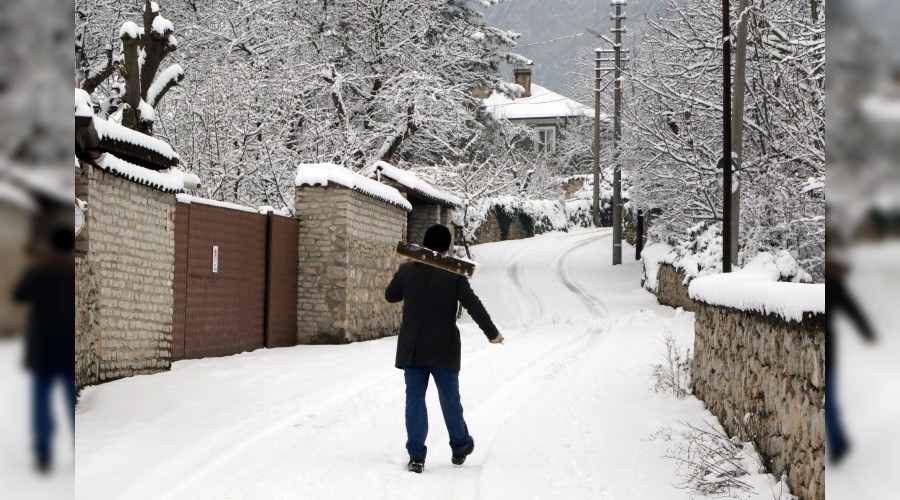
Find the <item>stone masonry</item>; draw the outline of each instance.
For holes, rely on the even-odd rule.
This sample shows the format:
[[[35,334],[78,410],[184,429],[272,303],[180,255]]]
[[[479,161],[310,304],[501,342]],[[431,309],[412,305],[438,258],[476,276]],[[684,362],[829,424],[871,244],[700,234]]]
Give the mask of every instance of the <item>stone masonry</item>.
[[[82,301],[77,305],[76,328],[76,353],[76,383],[78,387],[135,375],[155,373],[169,369],[171,365],[174,253],[173,217],[176,196],[116,176],[96,168],[91,168],[88,183],[78,183],[77,196],[88,204],[86,212],[86,232],[80,235],[76,247],[79,253],[76,264],[76,301]]]
[[[687,311],[696,311],[697,306],[693,300],[689,297],[688,286],[685,282],[685,275],[683,271],[676,268],[670,264],[661,264],[658,273],[657,278],[658,288],[656,293],[657,299],[660,304],[675,307],[681,307]]]
[[[409,214],[407,229],[409,242],[414,244],[421,245],[426,231],[430,227],[436,224],[443,223],[441,215],[442,207],[436,204],[422,204],[412,203],[413,209]]]
[[[99,287],[96,274],[91,263],[83,253],[75,255],[75,319],[75,380],[78,388],[99,382],[100,359],[99,354],[100,343],[98,340],[99,328],[97,328],[97,304],[99,292]]]
[[[400,304],[388,304],[384,299],[384,290],[401,262],[394,251],[406,228],[406,210],[341,186],[331,184],[327,186],[305,186],[296,188],[296,211],[299,221],[298,344],[339,344],[372,339],[396,334],[399,329],[402,310]]]
[[[744,439],[754,438],[755,445],[772,473],[778,478],[785,471],[793,494],[804,500],[821,500],[825,498],[825,414],[824,405],[825,359],[824,315],[807,317],[801,322],[786,321],[780,317],[697,303],[695,349],[692,370],[695,395],[705,401],[712,413],[718,417],[730,435],[736,435]],[[752,415],[749,426],[742,425],[742,419],[748,412]]]
[[[528,238],[534,236],[534,233],[529,231],[522,223],[521,218],[516,214],[501,213],[503,208],[495,206],[488,211],[482,225],[475,230],[475,241],[480,244],[510,240],[516,240]],[[504,221],[506,224],[504,228]]]

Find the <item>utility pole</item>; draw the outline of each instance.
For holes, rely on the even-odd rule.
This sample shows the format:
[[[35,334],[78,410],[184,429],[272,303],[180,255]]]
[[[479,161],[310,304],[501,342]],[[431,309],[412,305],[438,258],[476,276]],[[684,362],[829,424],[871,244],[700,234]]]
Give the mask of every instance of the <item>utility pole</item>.
[[[616,9],[611,18],[616,24],[611,30],[614,35],[615,70],[614,77],[614,167],[613,190],[613,265],[618,265],[622,263],[622,235],[623,231],[621,185],[620,143],[621,137],[621,120],[622,92],[623,88],[622,79],[622,34],[624,30],[622,24],[625,17],[622,12],[622,6],[627,5],[626,0],[611,0],[611,5]]]
[[[737,181],[733,191],[731,207],[731,258],[734,265],[739,265],[740,202],[741,186],[741,171],[743,164],[742,148],[744,103],[746,74],[746,54],[749,16],[748,9],[749,0],[739,0],[739,21],[736,45],[734,94],[733,103],[733,113],[731,125],[733,137],[731,143],[737,169]]]
[[[595,52],[595,71],[594,104],[593,157],[593,221],[594,227],[600,227],[600,208],[599,199],[600,169],[599,164],[600,142],[600,123],[601,117],[600,113],[601,105],[600,100],[602,87],[601,84],[602,79],[601,56],[601,51],[598,47]]]
[[[731,122],[731,41],[730,18],[730,0],[722,0],[722,27],[723,79],[722,83],[723,89],[723,155],[717,166],[723,170],[723,196],[722,269],[723,273],[731,273],[732,263],[732,204],[731,200],[732,194],[732,145]]]

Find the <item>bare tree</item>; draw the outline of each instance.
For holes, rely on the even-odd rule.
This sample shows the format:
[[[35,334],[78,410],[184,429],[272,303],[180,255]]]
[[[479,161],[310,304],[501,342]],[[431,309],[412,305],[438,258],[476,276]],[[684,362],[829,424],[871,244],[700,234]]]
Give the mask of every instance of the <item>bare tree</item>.
[[[742,193],[741,248],[744,262],[761,251],[787,249],[814,277],[821,277],[824,253],[824,190],[809,180],[824,179],[824,19],[809,12],[814,3],[783,0],[754,1],[749,9],[750,23],[747,69],[747,98],[744,125],[744,156],[740,181]],[[711,223],[721,220],[721,190],[715,166],[721,154],[720,56],[721,42],[718,4],[713,0],[693,0],[686,2],[671,1],[665,14],[648,19],[630,76],[630,94],[626,111],[628,131],[624,151],[632,181],[632,199],[645,210],[659,209],[665,214],[657,219],[652,234],[655,238],[675,242],[688,237],[688,229],[703,221]]]

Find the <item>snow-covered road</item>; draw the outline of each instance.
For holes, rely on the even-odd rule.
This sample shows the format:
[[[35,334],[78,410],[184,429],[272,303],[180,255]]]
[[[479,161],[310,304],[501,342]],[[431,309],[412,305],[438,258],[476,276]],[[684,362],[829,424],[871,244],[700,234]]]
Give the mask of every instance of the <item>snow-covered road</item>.
[[[653,296],[640,288],[640,268],[627,247],[623,266],[611,267],[609,229],[548,234],[525,240],[475,246],[475,260],[481,263],[472,284],[507,339],[504,345],[490,345],[471,320],[463,319],[461,389],[467,422],[477,449],[462,468],[453,465],[435,391],[429,390],[430,430],[425,474],[406,473],[403,372],[392,367],[396,337],[342,346],[307,346],[259,351],[223,358],[176,362],[171,372],[127,379],[84,390],[79,404],[76,429],[76,497],[88,499],[365,498],[483,498],[487,499],[556,498],[629,499],[689,498],[689,492],[672,486],[681,483],[668,441],[651,437],[663,428],[684,429],[679,422],[699,424],[713,418],[694,397],[679,399],[653,391],[651,364],[663,362],[663,333],[670,330],[684,346],[693,344],[693,315],[658,305]],[[760,498],[772,498],[771,491],[760,491]]]

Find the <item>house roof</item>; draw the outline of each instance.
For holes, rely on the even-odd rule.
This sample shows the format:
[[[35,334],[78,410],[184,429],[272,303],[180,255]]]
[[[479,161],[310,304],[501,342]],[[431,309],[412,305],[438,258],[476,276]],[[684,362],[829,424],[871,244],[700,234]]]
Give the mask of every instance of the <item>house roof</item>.
[[[94,115],[90,94],[81,89],[74,89],[75,109],[75,124],[76,158],[91,163],[101,170],[139,184],[146,185],[165,192],[180,193],[186,188],[198,188],[201,182],[196,175],[184,172],[177,168],[180,158],[168,143]]]
[[[462,200],[456,196],[438,189],[431,184],[421,179],[412,172],[401,169],[383,161],[378,161],[370,167],[363,171],[362,174],[370,178],[377,178],[379,174],[395,182],[407,190],[407,195],[412,194],[426,202],[455,208],[463,205]]]
[[[484,103],[488,111],[499,119],[515,120],[522,119],[585,117],[592,118],[594,114],[594,109],[536,84],[531,83],[531,96],[512,99],[501,93],[497,92],[492,93],[488,98],[484,99]],[[601,119],[607,119],[607,114],[601,114]]]
[[[148,186],[167,193],[181,193],[185,188],[185,181],[191,179],[194,174],[186,174],[177,168],[173,167],[160,171],[145,168],[122,159],[110,153],[105,153],[94,163],[98,168],[112,174],[142,185]]]

